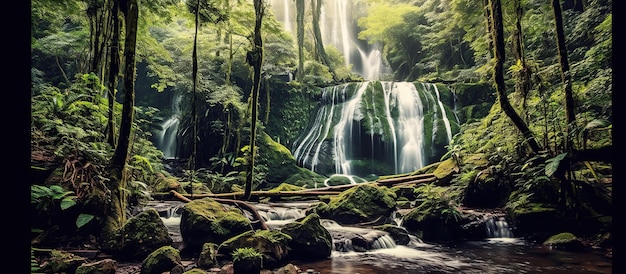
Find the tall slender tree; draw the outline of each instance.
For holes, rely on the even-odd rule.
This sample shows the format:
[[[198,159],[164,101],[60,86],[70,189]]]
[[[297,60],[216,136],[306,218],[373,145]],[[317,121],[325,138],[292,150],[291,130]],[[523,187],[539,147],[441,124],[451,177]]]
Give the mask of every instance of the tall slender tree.
[[[321,8],[323,4],[323,0],[311,0],[312,18],[313,31],[314,35],[315,49],[317,60],[328,67],[331,74],[334,80],[337,80],[333,67],[328,58],[327,54],[325,50],[320,27]]]
[[[107,186],[111,193],[111,200],[103,233],[103,240],[110,240],[113,233],[123,225],[126,221],[125,211],[126,207],[126,202],[124,189],[126,189],[126,179],[124,175],[130,147],[130,138],[134,116],[135,82],[135,76],[136,66],[135,62],[137,39],[138,13],[138,5],[137,0],[124,0],[125,5],[120,5],[125,21],[124,62],[124,97],[122,114],[118,142],[108,167],[110,177]]]
[[[559,0],[551,0],[555,23],[557,43],[557,47],[559,55],[562,82],[564,83],[566,118],[567,128],[565,142],[565,150],[570,153],[573,149],[573,140],[572,133],[575,122],[574,102],[572,88],[572,81],[569,68],[569,64],[564,32],[563,22],[561,8]]]
[[[256,137],[258,114],[258,98],[261,86],[261,71],[263,60],[263,42],[261,32],[262,20],[264,15],[265,7],[262,0],[254,0],[255,16],[255,25],[252,40],[252,48],[247,55],[247,63],[253,67],[253,86],[250,103],[250,117],[251,121],[250,136],[250,154],[247,168],[244,194],[242,198],[244,200],[250,200],[254,175],[254,161],[256,153]]]
[[[534,137],[533,133],[511,105],[508,100],[504,78],[503,67],[505,57],[505,53],[503,29],[503,23],[501,7],[501,0],[490,0],[491,23],[493,24],[492,33],[491,33],[494,46],[494,55],[495,59],[494,70],[494,78],[496,86],[498,101],[502,109],[515,125],[522,133],[526,142],[533,152],[536,153],[540,151],[540,147]]]
[[[118,81],[117,82],[120,66],[120,58],[119,54],[120,48],[120,24],[119,7],[120,3],[119,0],[112,0],[112,9],[111,14],[112,34],[109,53],[110,55],[109,59],[108,86],[108,111],[107,134],[107,142],[114,148],[116,144],[116,126],[114,113],[114,109],[116,89]]]
[[[198,36],[198,31],[200,23],[200,18],[199,14],[200,8],[200,0],[196,0],[195,19],[195,25],[193,45],[192,56],[192,103],[191,110],[192,126],[193,130],[192,135],[192,151],[189,160],[188,165],[188,169],[192,171],[196,169],[197,139],[198,139],[197,134],[198,121],[197,112],[197,96],[198,74],[197,40]],[[189,191],[192,196],[193,194],[193,177],[194,171],[189,173],[193,175],[190,181]]]
[[[304,32],[304,24],[305,4],[304,0],[296,0],[296,19],[297,29],[296,33],[297,37],[298,53],[298,68],[296,78],[298,82],[302,82],[304,74]]]

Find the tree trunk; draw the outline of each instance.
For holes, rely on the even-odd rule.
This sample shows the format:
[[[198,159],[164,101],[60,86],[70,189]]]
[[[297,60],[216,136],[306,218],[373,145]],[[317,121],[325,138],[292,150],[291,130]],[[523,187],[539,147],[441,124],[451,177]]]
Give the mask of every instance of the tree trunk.
[[[530,89],[531,83],[531,77],[530,79],[532,73],[529,67],[527,66],[526,61],[524,54],[524,49],[523,36],[521,22],[523,15],[523,9],[521,5],[521,0],[516,0],[514,1],[516,16],[515,30],[513,33],[513,53],[516,60],[521,67],[517,73],[516,72],[517,79],[515,87],[517,92],[522,96],[523,101],[522,105],[525,112],[526,109],[526,100]]]
[[[271,92],[270,83],[269,79],[266,79],[265,82],[266,103],[266,104],[264,120],[264,123],[267,127],[267,125],[269,121],[270,112],[271,96]]]
[[[573,149],[573,134],[575,122],[574,102],[571,84],[571,75],[569,69],[568,57],[565,40],[560,1],[556,0],[552,0],[552,6],[554,15],[557,38],[557,45],[561,68],[561,75],[564,86],[567,129],[565,137],[565,150],[570,153]]]
[[[126,189],[126,179],[124,176],[124,171],[130,147],[130,138],[134,116],[134,92],[136,41],[137,33],[138,11],[137,0],[128,0],[128,6],[123,9],[126,24],[124,56],[124,98],[119,137],[118,144],[110,161],[109,165],[110,179],[107,186],[111,193],[111,200],[109,209],[103,232],[103,240],[109,241],[115,233],[126,221],[125,211],[126,207],[126,202],[124,189]]]
[[[251,113],[250,117],[251,121],[250,138],[250,157],[247,168],[245,187],[244,194],[242,199],[249,200],[251,195],[254,175],[254,162],[256,151],[256,135],[258,115],[258,97],[261,85],[261,70],[263,59],[263,44],[261,32],[262,19],[264,15],[264,7],[263,0],[254,0],[255,14],[256,15],[255,26],[253,37],[253,49],[248,54],[248,62],[254,68],[253,83],[253,89],[251,95],[250,106]]]
[[[304,59],[304,52],[303,54],[304,46],[304,22],[305,4],[304,0],[296,0],[296,9],[297,33],[298,55],[298,69],[296,75],[297,81],[301,83],[303,81],[304,71],[304,65],[303,67]]]
[[[311,0],[312,13],[313,15],[312,22],[315,42],[315,46],[317,59],[319,61],[328,67],[331,74],[334,80],[336,81],[336,77],[333,68],[328,59],[324,46],[320,28],[319,23],[321,12],[322,0]]]
[[[502,109],[505,113],[512,121],[517,128],[517,129],[521,131],[527,143],[534,153],[540,152],[540,147],[534,138],[533,134],[525,123],[510,104],[507,97],[503,69],[503,65],[505,57],[505,52],[503,32],[503,24],[500,0],[491,0],[491,19],[493,24],[492,33],[493,38],[495,63],[494,68],[494,77],[496,85],[498,100]]]
[[[116,126],[114,112],[115,94],[116,94],[115,90],[117,86],[117,78],[119,73],[120,63],[120,58],[119,54],[120,46],[120,30],[119,7],[119,0],[113,0],[112,7],[112,12],[113,16],[111,16],[113,31],[112,29],[112,34],[110,54],[110,60],[108,80],[108,108],[107,137],[107,141],[112,147],[116,147],[116,130],[115,132]]]
[[[197,98],[198,71],[197,48],[197,40],[199,24],[200,24],[199,20],[200,0],[196,0],[195,19],[195,29],[193,45],[192,56],[192,103],[191,107],[192,127],[193,127],[192,131],[192,151],[189,159],[188,166],[188,170],[194,171],[196,168],[197,140],[197,112],[196,114],[197,104],[196,100]],[[189,193],[193,195],[193,176],[194,172],[190,172],[191,175],[189,187]]]

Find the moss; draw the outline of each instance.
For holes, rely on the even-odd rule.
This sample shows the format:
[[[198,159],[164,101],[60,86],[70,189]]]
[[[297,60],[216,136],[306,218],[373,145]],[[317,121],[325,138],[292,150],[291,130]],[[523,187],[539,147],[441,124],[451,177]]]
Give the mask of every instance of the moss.
[[[577,239],[577,238],[574,234],[567,232],[562,232],[564,233],[557,234],[550,237],[544,242],[544,244],[546,243],[550,244],[555,243],[563,243],[572,241]]]
[[[396,204],[395,198],[397,198],[394,192],[385,187],[378,187],[362,184],[345,191],[338,195],[331,198],[327,207],[323,205],[318,205],[318,211],[320,215],[326,215],[340,223],[356,223],[366,221],[371,221],[382,216],[388,217],[395,208]]]
[[[484,153],[476,153],[478,154],[474,154],[468,155],[469,156],[463,158],[463,164],[465,165],[469,165],[475,167],[486,167],[489,163],[488,155]]]
[[[453,173],[459,172],[459,168],[456,162],[452,158],[448,158],[439,164],[436,170],[433,172],[436,178],[440,180],[446,178],[450,177]]]
[[[304,187],[294,185],[286,183],[281,183],[280,185],[268,191],[273,192],[292,191],[297,191],[305,189]]]
[[[162,273],[170,270],[177,265],[182,265],[182,261],[178,250],[171,246],[163,246],[150,254],[142,261],[141,274]]]
[[[262,259],[263,256],[262,253],[251,247],[241,247],[243,248],[238,248],[234,250],[231,254],[232,258],[233,258],[233,262],[236,262],[246,260],[258,259]]]

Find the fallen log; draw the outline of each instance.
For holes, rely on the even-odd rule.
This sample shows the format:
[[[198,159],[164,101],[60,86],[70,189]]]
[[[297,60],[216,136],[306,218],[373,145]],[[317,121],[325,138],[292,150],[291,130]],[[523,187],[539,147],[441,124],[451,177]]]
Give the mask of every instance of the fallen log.
[[[302,189],[304,190],[292,191],[255,191],[251,192],[251,196],[258,197],[281,197],[304,196],[309,196],[332,195],[337,195],[341,193],[341,191],[336,191],[313,189]],[[244,192],[219,193],[215,194],[211,193],[199,194],[183,194],[176,192],[179,195],[187,199],[214,198],[230,198],[235,200],[239,199],[243,196]]]
[[[400,186],[413,185],[426,183],[430,183],[435,181],[436,179],[437,178],[433,176],[433,177],[407,181],[391,184],[394,186]],[[388,183],[390,182],[385,182]]]
[[[408,181],[426,178],[432,179],[436,178],[435,177],[433,173],[425,173],[427,174],[422,174],[406,176],[396,177],[391,178],[381,179],[374,181],[380,184],[393,184]]]

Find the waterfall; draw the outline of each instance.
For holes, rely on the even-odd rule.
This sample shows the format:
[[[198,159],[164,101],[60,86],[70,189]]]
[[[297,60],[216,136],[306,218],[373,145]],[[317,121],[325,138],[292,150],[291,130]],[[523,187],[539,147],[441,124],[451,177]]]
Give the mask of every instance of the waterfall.
[[[376,250],[381,249],[391,249],[397,247],[395,240],[391,237],[389,233],[381,230],[372,229],[360,227],[344,226],[340,225],[336,221],[328,219],[322,219],[320,222],[322,226],[328,230],[332,237],[335,251],[343,252]]]
[[[353,122],[354,120],[359,121],[363,118],[357,110],[357,106],[360,102],[363,94],[369,83],[365,82],[360,84],[356,93],[353,98],[346,102],[342,112],[340,120],[335,126],[333,134],[334,140],[335,169],[336,173],[347,175],[353,174],[351,172],[349,149],[352,145],[352,138],[354,135],[354,129]]]
[[[359,176],[368,175],[397,174],[415,171],[443,155],[442,149],[451,142],[453,130],[446,116],[446,108],[440,98],[440,91],[435,84],[427,84],[417,85],[411,82],[369,81],[360,83],[347,83],[323,89],[321,101],[313,120],[307,128],[294,143],[293,154],[299,165],[321,174],[329,175],[336,174],[347,176],[355,175]],[[438,133],[436,125],[441,122],[446,125],[445,131],[440,134],[447,134],[447,138],[434,138]],[[425,128],[424,117],[433,117],[432,128]],[[432,140],[426,141],[426,136],[432,136]]]
[[[169,117],[160,124],[160,129],[154,134],[155,140],[155,146],[162,152],[165,159],[170,159],[176,157],[176,144],[178,129],[180,122],[180,103],[183,97],[177,93],[173,95],[171,106],[171,113]]]
[[[494,217],[486,220],[485,225],[487,232],[487,238],[513,238],[513,234],[510,229],[507,222],[504,217]]]
[[[334,0],[332,1],[324,1],[322,4],[319,24],[323,42],[327,46],[332,46],[343,54],[345,67],[351,67],[353,72],[360,74],[365,80],[378,80],[381,73],[391,71],[385,63],[379,48],[368,44],[367,41],[357,39],[360,30],[357,23],[358,19],[355,15],[363,12],[357,12],[357,7],[354,0]],[[278,21],[282,23],[286,31],[296,36],[295,30],[296,26],[295,17],[295,2],[287,0],[268,0],[269,7],[274,14]],[[310,12],[310,6],[309,1],[306,1],[306,12]]]
[[[400,149],[398,165],[396,169],[396,173],[403,173],[417,170],[423,166],[423,140],[424,132],[422,104],[414,84],[409,82],[399,82],[394,84],[392,90],[398,103],[399,116],[398,119],[398,136],[397,145]]]
[[[442,102],[441,103],[439,92],[437,86],[433,84],[427,84],[427,87],[433,87],[436,95],[436,99],[442,116],[441,119],[443,120],[446,130],[447,137],[448,139],[448,143],[450,143],[452,139],[451,127],[450,124],[446,111]]]

